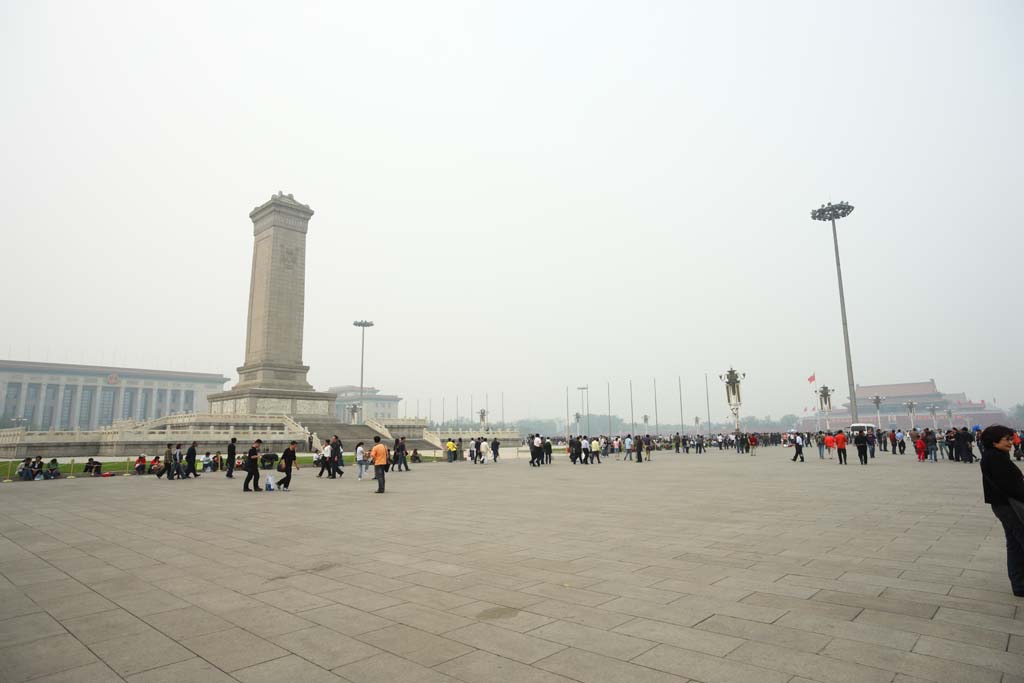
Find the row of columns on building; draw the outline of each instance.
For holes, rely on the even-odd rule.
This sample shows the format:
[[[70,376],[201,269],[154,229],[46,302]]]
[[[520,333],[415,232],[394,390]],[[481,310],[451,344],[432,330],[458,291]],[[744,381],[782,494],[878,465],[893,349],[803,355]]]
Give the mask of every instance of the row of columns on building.
[[[69,384],[65,382],[56,383],[57,389],[53,411],[47,424],[43,423],[46,402],[47,388],[56,384],[40,382],[35,408],[33,412],[30,428],[44,431],[53,428],[59,428],[68,387],[75,389],[69,413],[69,424],[62,427],[66,429],[94,429],[98,428],[102,390],[107,387],[102,384],[91,384],[83,382]],[[122,419],[125,393],[128,388],[136,390],[132,418],[146,420],[155,419],[158,387],[127,387],[123,384],[116,387],[112,411],[112,420]],[[29,385],[36,383],[25,381],[21,381],[17,406],[13,414],[15,418],[24,418]],[[94,388],[87,425],[80,425],[79,420],[83,395],[85,388]],[[184,413],[186,389],[179,389],[176,405],[166,407],[164,414]],[[7,393],[7,384],[0,393],[0,415],[7,415],[6,397]],[[150,398],[146,406],[146,414],[141,414],[140,407],[142,393],[150,390]],[[173,390],[169,388],[162,388],[167,392],[168,404]],[[195,403],[195,394],[193,394],[193,410]]]

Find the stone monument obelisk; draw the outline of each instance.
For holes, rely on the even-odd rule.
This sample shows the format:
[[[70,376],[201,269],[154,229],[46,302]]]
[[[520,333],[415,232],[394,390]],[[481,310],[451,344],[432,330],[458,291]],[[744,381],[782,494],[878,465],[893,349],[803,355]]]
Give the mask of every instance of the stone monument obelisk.
[[[292,195],[279,192],[249,214],[254,226],[254,242],[248,314],[245,361],[239,369],[239,382],[231,390],[209,395],[210,411],[215,414],[282,415],[323,419],[333,415],[335,393],[315,392],[307,380],[308,367],[302,361],[306,237],[309,221],[314,212],[309,207],[294,200]]]

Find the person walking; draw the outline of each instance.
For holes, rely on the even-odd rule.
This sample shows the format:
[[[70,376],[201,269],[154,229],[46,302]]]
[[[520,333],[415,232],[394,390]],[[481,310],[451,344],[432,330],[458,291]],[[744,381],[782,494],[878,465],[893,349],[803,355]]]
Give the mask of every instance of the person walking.
[[[906,437],[904,433],[901,429],[897,429],[895,433],[895,439],[896,443],[895,445],[900,455],[905,454],[906,448]]]
[[[259,475],[259,451],[262,446],[262,439],[256,439],[247,454],[245,465],[246,467],[247,475],[243,485],[243,491],[249,491],[260,492]],[[253,482],[254,486],[250,490],[250,482]]]
[[[538,433],[532,436],[528,439],[530,451],[530,466],[540,466],[543,460],[543,444]]]
[[[633,437],[628,433],[625,439],[625,452],[623,458],[624,461],[632,460],[632,456],[634,444]]]
[[[1008,576],[1013,594],[1018,597],[1024,597],[1024,517],[1024,476],[1010,458],[1010,454],[1013,449],[1013,430],[1000,424],[986,427],[979,437],[982,453],[980,467],[983,480],[984,501],[991,506],[993,513],[1002,525],[1006,539]]]
[[[297,441],[291,441],[289,447],[284,450],[281,457],[281,462],[285,476],[280,479],[276,484],[276,489],[287,493],[290,489],[293,467],[298,470],[296,449],[297,447]]]
[[[330,441],[329,478],[333,479],[342,477],[344,473],[343,468],[343,444],[335,434]]]
[[[446,451],[447,462],[450,463],[454,462],[455,458],[456,445],[453,440],[449,438],[446,443],[445,447]]]
[[[404,466],[405,471],[409,471],[407,456],[407,449],[404,436],[398,440],[394,450],[394,471],[401,471],[403,466]]]
[[[548,465],[552,464],[553,445],[550,437],[543,439],[542,448],[543,462]]]
[[[844,465],[847,464],[847,438],[843,430],[839,430],[835,436],[835,444],[840,464]]]
[[[500,442],[495,435],[490,445],[492,457],[492,462],[495,463],[498,461],[499,454]]]
[[[181,448],[181,444],[176,444],[176,445],[173,455],[173,474],[179,481],[185,478],[184,465],[184,457]]]
[[[867,447],[868,447],[869,457],[873,459],[875,457],[876,441],[876,436],[874,431],[869,429],[866,435]]]
[[[324,440],[320,452],[319,465],[320,463],[320,470],[317,475],[317,478],[321,478],[326,471],[329,479],[333,470],[330,461],[330,447],[331,445],[329,440]]]
[[[195,479],[200,476],[196,470],[197,442],[193,441],[187,451],[185,458],[186,462],[185,476],[186,480],[191,473]]]
[[[174,474],[172,463],[173,453],[171,444],[167,444],[164,454],[163,462],[164,468],[168,481],[172,479]]]
[[[373,438],[375,444],[371,450],[370,456],[374,466],[375,478],[378,484],[378,488],[373,492],[381,494],[385,493],[385,476],[388,466],[388,454],[387,449],[381,442],[380,435],[375,435]]]
[[[854,444],[857,450],[858,458],[861,465],[867,465],[868,459],[868,438],[863,430],[859,430],[854,438]]]
[[[801,435],[797,433],[794,443],[794,455],[792,459],[793,462],[797,462],[796,461],[799,456],[801,462],[804,462],[803,447],[803,440]]]

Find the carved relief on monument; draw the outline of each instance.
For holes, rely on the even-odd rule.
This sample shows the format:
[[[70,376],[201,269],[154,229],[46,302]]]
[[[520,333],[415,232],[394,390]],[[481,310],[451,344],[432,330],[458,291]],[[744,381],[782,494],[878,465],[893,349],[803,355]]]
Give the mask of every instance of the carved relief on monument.
[[[222,402],[214,402],[210,404],[210,414],[221,414],[222,410]]]
[[[329,415],[329,407],[328,402],[315,400],[300,400],[296,400],[296,413],[302,415]]]
[[[289,414],[291,411],[291,402],[289,399],[273,398],[259,398],[257,401],[257,414]]]

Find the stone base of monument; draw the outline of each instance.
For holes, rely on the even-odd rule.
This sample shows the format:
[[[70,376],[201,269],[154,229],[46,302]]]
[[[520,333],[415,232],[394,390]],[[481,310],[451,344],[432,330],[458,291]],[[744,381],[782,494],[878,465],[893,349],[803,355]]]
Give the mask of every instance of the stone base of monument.
[[[336,395],[328,392],[323,392],[261,388],[235,388],[228,391],[208,395],[209,413],[216,415],[287,415],[303,423],[303,418],[317,420],[332,419]]]

